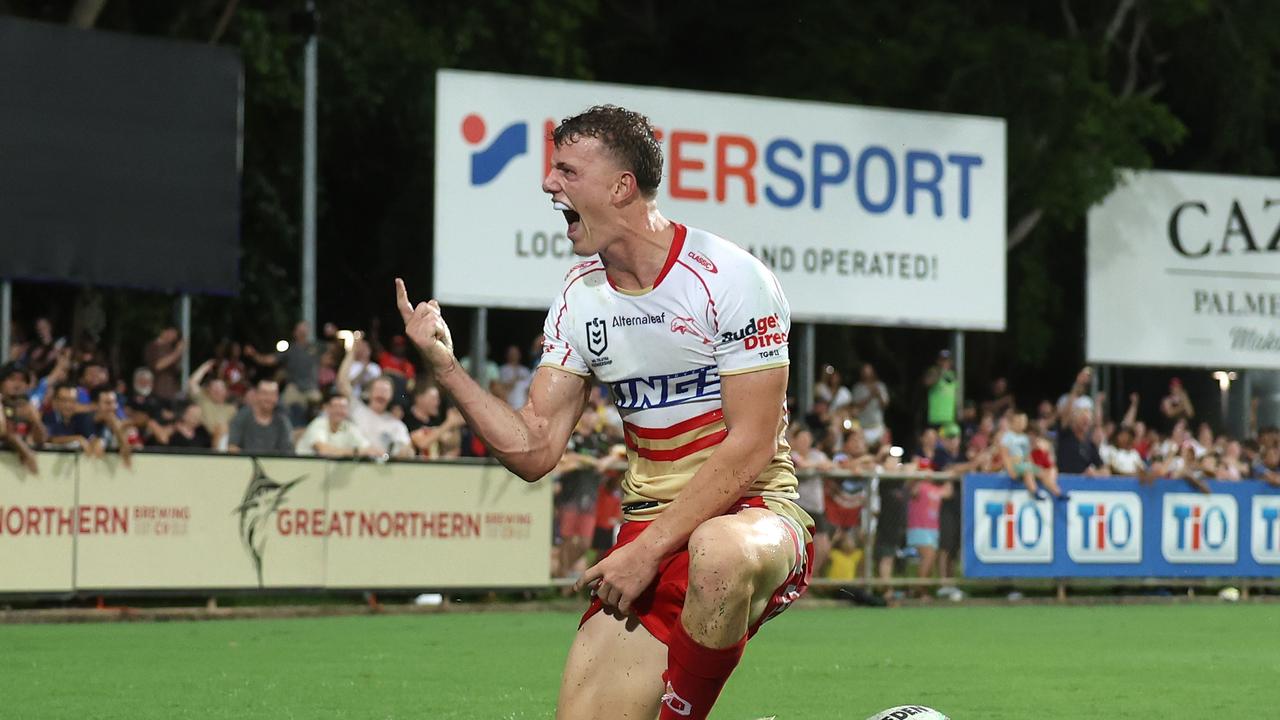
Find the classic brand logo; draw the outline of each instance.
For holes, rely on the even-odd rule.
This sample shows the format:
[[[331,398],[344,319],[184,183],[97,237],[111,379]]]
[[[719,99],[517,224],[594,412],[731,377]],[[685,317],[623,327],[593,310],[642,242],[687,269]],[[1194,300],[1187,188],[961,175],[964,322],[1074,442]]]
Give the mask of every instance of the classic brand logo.
[[[594,355],[598,356],[602,355],[607,348],[608,344],[607,333],[607,323],[603,320],[599,318],[595,318],[590,321],[586,322],[585,326],[587,334],[587,348]]]
[[[708,271],[708,272],[718,274],[718,270],[715,264],[707,257],[693,250],[689,250],[686,254],[687,257],[700,265]]]
[[[528,127],[526,122],[517,121],[504,128],[488,146],[472,152],[470,167],[470,184],[474,186],[484,185],[494,180],[513,159],[527,152]],[[474,112],[464,118],[461,129],[464,140],[470,145],[475,146],[484,141],[486,134],[486,125],[482,117]]]
[[[262,562],[268,535],[267,529],[273,517],[283,504],[289,490],[308,476],[304,475],[283,484],[274,481],[265,472],[257,458],[253,458],[253,473],[240,504],[232,512],[238,514],[241,539],[253,562],[260,588],[264,586],[263,581]]]

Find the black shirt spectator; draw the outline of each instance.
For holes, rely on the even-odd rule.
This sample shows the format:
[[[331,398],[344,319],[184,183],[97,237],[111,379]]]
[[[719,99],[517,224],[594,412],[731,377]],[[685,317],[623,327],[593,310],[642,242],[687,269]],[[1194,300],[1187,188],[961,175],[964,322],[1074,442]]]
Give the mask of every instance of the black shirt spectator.
[[[1085,474],[1090,468],[1097,469],[1104,466],[1097,447],[1085,433],[1083,437],[1072,431],[1066,431],[1059,434],[1057,444],[1057,464],[1060,472],[1070,474]]]

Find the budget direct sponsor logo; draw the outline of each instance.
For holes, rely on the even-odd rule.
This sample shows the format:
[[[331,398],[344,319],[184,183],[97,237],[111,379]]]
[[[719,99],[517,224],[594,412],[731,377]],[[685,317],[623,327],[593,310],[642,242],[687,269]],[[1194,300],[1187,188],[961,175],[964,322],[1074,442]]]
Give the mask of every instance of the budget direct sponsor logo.
[[[976,558],[985,563],[1048,563],[1053,561],[1053,508],[1051,500],[1036,500],[1024,490],[1001,490],[982,489],[974,491],[974,533],[973,542]]]
[[[662,190],[673,200],[722,204],[766,205],[783,209],[807,207],[817,210],[836,204],[853,204],[869,215],[899,214],[954,218],[966,223],[982,199],[973,197],[974,178],[987,165],[983,155],[958,148],[902,148],[872,143],[864,145],[807,140],[790,136],[764,137],[687,126],[669,131],[655,127],[655,135],[662,147],[668,170]],[[550,170],[556,120],[523,118],[509,123],[490,141],[486,120],[473,111],[462,119],[461,136],[471,154],[470,186],[486,186],[512,163],[532,182],[539,182]],[[518,158],[529,154],[530,128],[540,127],[543,147],[541,168]]]
[[[778,347],[787,343],[788,333],[780,331],[781,323],[777,313],[769,315],[750,319],[745,326],[736,331],[721,333],[721,343],[727,343],[742,341],[744,349],[750,350],[759,348]]]
[[[1280,495],[1257,495],[1252,500],[1251,547],[1252,555],[1255,561],[1262,564],[1280,564]]]
[[[470,184],[474,186],[486,185],[495,179],[516,157],[526,154],[528,150],[528,123],[521,121],[512,122],[497,133],[493,140],[487,140],[487,126],[482,116],[476,113],[471,113],[464,118],[461,127],[462,136],[467,145],[478,148],[470,152]]]
[[[1072,561],[1080,563],[1139,563],[1142,559],[1142,505],[1139,496],[1132,492],[1098,492],[1072,491],[1068,502],[1067,551]]]
[[[1187,493],[1168,493],[1163,496],[1162,551],[1164,558],[1170,563],[1234,563],[1237,559],[1238,529],[1238,507],[1236,499],[1229,495],[1206,495]]]

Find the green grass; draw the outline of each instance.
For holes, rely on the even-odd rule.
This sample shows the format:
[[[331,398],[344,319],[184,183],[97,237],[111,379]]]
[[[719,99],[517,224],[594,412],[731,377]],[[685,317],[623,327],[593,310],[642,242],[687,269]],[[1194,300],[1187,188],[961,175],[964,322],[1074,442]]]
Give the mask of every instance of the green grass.
[[[935,607],[892,610],[794,610],[772,622],[750,645],[712,718],[746,720],[775,715],[781,720],[860,720],[878,709],[904,703],[928,704],[961,719],[1277,717],[1280,713],[1280,607],[1273,605],[1169,605],[1080,607]],[[0,626],[0,718],[146,719],[336,719],[551,718],[561,667],[577,618],[560,612],[458,614],[186,623]]]

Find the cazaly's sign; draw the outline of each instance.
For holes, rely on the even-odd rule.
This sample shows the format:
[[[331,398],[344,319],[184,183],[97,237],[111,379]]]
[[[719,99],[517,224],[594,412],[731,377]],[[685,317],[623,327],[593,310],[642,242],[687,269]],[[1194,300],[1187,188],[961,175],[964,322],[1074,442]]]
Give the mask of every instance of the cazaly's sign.
[[[1091,209],[1088,216],[1087,339],[1089,361],[1103,363],[1222,367],[1280,368],[1280,179],[1165,172],[1133,172],[1100,204]]]
[[[746,248],[777,273],[796,319],[994,330],[1005,328],[1005,125],[1002,119],[889,110],[697,92],[443,70],[437,77],[434,293],[443,303],[545,310],[562,286],[565,271],[576,262],[563,218],[540,188],[553,150],[547,138],[560,119],[599,104],[621,105],[648,115],[657,129],[665,160],[657,202],[667,218],[713,232]]]

